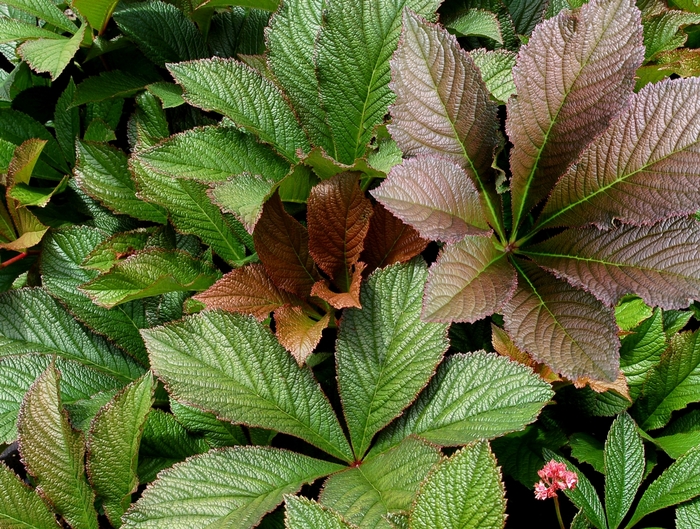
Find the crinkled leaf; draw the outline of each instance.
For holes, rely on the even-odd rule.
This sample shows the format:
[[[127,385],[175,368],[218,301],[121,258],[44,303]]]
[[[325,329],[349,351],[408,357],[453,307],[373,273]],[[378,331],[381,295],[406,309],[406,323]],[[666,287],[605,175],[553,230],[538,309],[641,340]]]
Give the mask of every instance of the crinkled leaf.
[[[3,3],[46,21],[65,31],[75,34],[78,30],[74,23],[50,0],[5,0]]]
[[[375,434],[385,426],[413,401],[422,388],[428,383],[449,344],[446,338],[447,325],[422,322],[420,317],[422,292],[427,276],[425,265],[420,261],[398,264],[373,273],[361,292],[362,309],[350,309],[345,312],[341,321],[337,344],[336,356],[339,390],[356,458],[361,458],[369,447]]]
[[[530,35],[535,26],[544,18],[549,2],[548,0],[504,0],[504,3],[507,7],[516,29],[517,33],[521,35]],[[572,3],[571,7],[574,7]]]
[[[337,309],[350,308],[361,308],[360,299],[360,289],[363,276],[364,267],[364,263],[358,263],[350,269],[349,276],[349,285],[346,292],[336,292],[329,284],[328,280],[321,280],[315,283],[311,291],[311,296],[315,296],[320,298],[328,303],[333,307]]]
[[[399,443],[403,438],[414,433],[434,443],[445,446],[457,446],[481,439],[489,439],[522,429],[534,420],[553,394],[551,387],[527,367],[499,356],[482,352],[448,356],[442,363],[428,386],[420,395],[416,402],[380,436],[371,454]]]
[[[216,111],[228,117],[238,125],[258,136],[261,140],[272,145],[286,158],[294,163],[298,160],[297,151],[308,152],[309,146],[305,136],[291,108],[276,85],[243,63],[230,59],[215,58],[169,65],[169,70],[175,79],[185,89],[184,98],[191,104],[203,109]]]
[[[118,233],[98,244],[83,261],[80,266],[100,271],[106,271],[110,269],[122,258],[145,248],[149,239],[153,234],[155,230],[144,228],[140,228],[127,232]]]
[[[681,11],[670,10],[648,18],[644,20],[644,35],[645,59],[649,60],[661,52],[672,50],[681,46],[685,43],[687,36],[681,28],[688,25],[700,23],[700,15]]]
[[[59,98],[56,104],[53,122],[57,140],[63,154],[69,162],[72,167],[75,164],[76,150],[75,146],[76,140],[80,135],[80,114],[78,108],[70,108],[76,89],[76,85],[71,77],[68,85]]]
[[[169,136],[169,126],[166,115],[160,102],[155,96],[147,92],[143,92],[136,96],[136,109],[127,125],[130,142],[135,140],[133,150],[138,151],[151,147]]]
[[[26,22],[2,17],[0,20],[0,44],[4,44],[9,42],[16,41],[41,38],[48,39],[62,39],[63,37],[59,34]]]
[[[392,169],[388,177],[379,187],[372,191],[372,195],[393,214],[416,229],[423,238],[455,243],[468,235],[487,235],[489,228],[484,216],[478,193],[466,171],[448,159],[435,156],[419,156],[405,161]]]
[[[251,315],[260,320],[267,318],[272,311],[286,304],[295,304],[295,298],[288,293],[279,289],[272,281],[261,264],[255,263],[231,271],[205,291],[197,294],[194,298],[204,303],[208,309],[219,309]]]
[[[72,429],[62,408],[59,391],[59,374],[52,364],[36,381],[28,391],[23,402],[18,423],[20,453],[26,469],[36,480],[37,492],[51,504],[56,512],[62,516],[74,529],[98,529],[97,514],[93,506],[94,494],[87,483],[84,464],[85,446],[83,435]]]
[[[275,333],[278,340],[295,358],[299,364],[303,365],[321,340],[323,330],[328,326],[331,316],[330,311],[319,320],[313,319],[305,313],[301,307],[288,305],[274,311],[276,329]]]
[[[450,20],[446,27],[451,30],[458,36],[462,37],[467,36],[481,36],[490,38],[502,45],[503,43],[499,21],[496,14],[482,9],[468,9],[455,18]]]
[[[391,525],[383,518],[387,513],[409,511],[421,484],[431,470],[441,459],[439,450],[424,441],[410,437],[397,446],[355,467],[333,475],[326,480],[319,499],[321,504],[338,512],[349,522],[363,529],[391,529]]]
[[[249,529],[256,526],[264,514],[274,509],[282,501],[284,494],[294,494],[302,485],[341,469],[341,466],[280,449],[264,447],[236,447],[216,450],[196,456],[161,473],[156,481],[147,488],[143,495],[131,508],[123,518],[124,528],[148,528],[198,529],[207,527]]]
[[[423,302],[423,316],[426,320],[447,322],[458,321],[474,322],[499,311],[503,304],[509,301],[516,288],[516,272],[508,262],[506,254],[494,247],[494,238],[474,236],[467,236],[461,241],[443,248],[436,262],[431,268]]]
[[[47,142],[39,139],[30,139],[25,141],[15,149],[7,171],[7,178],[8,192],[16,184],[28,184],[36,164],[41,153]]]
[[[516,89],[513,77],[512,71],[516,61],[516,57],[515,53],[503,49],[495,50],[477,49],[470,52],[470,56],[480,71],[484,82],[491,95],[501,104],[506,103],[510,97],[516,93]]]
[[[331,407],[308,369],[300,368],[288,352],[283,349],[267,328],[248,317],[220,312],[204,312],[175,323],[142,332],[147,345],[154,370],[164,381],[176,400],[193,404],[205,410],[215,412],[220,418],[275,430],[297,436],[344,460],[352,461],[351,451]],[[212,376],[218,380],[215,388],[211,384]]]
[[[579,226],[591,223],[608,228],[615,217],[625,223],[648,224],[671,217],[694,213],[700,203],[700,190],[697,167],[700,160],[700,79],[667,80],[644,88],[631,99],[629,106],[618,115],[609,128],[586,148],[579,159],[557,183],[542,213],[542,225],[564,225]]]
[[[270,13],[261,9],[261,2],[250,0],[258,5],[250,8],[234,7],[229,10],[218,12],[212,17],[207,39],[207,43],[213,55],[224,57],[237,57],[245,61],[244,56],[259,56],[266,51],[265,30],[270,20]]]
[[[505,525],[505,492],[497,462],[486,442],[477,442],[462,449],[441,463],[422,485],[412,511],[409,516],[409,524],[412,529],[456,528],[465,529],[502,529]]]
[[[677,507],[676,512],[676,529],[692,529],[700,524],[700,500],[697,499],[690,502],[685,503]]]
[[[122,391],[96,415],[91,424],[87,439],[87,470],[89,478],[97,496],[103,499],[102,505],[109,520],[116,528],[121,525],[120,518],[131,503],[131,494],[136,491],[139,482],[136,473],[139,444],[144,423],[151,407],[154,381],[150,373],[139,380],[129,385]]]
[[[258,175],[240,174],[226,181],[213,184],[209,194],[213,200],[222,210],[235,215],[250,234],[252,233],[261,215],[264,204],[280,182],[272,178]]]
[[[613,381],[619,377],[619,340],[613,312],[591,295],[549,275],[534,265],[524,261],[517,261],[518,277],[518,286],[512,299],[503,305],[505,327],[518,347],[529,353],[532,357],[571,379],[586,377],[594,380]]]
[[[177,420],[190,432],[197,434],[203,435],[208,444],[213,447],[221,447],[248,444],[245,434],[240,426],[234,425],[227,421],[219,421],[214,414],[202,411],[196,408],[184,405],[174,400],[170,400],[170,404],[171,410]]]
[[[514,146],[511,157],[514,226],[518,225],[521,219],[540,201],[546,197],[557,180],[590,141],[606,128],[612,119],[625,105],[633,89],[635,71],[643,59],[642,32],[640,14],[633,0],[593,0],[575,13],[565,11],[539,25],[526,46],[521,49],[513,73],[518,95],[508,103],[507,133]]]
[[[285,529],[357,529],[356,526],[351,525],[343,519],[340,514],[330,509],[325,508],[313,500],[309,500],[303,497],[289,495],[285,497]]]
[[[56,529],[60,527],[56,521],[55,516],[37,494],[31,489],[3,463],[0,463],[0,487],[3,491],[3,495],[0,501],[0,522],[5,529]]]
[[[18,48],[17,52],[29,65],[33,70],[39,73],[49,73],[52,80],[56,79],[68,65],[78,50],[83,39],[87,25],[83,25],[71,38],[67,38],[63,37],[58,39],[54,38],[47,39],[43,38],[27,41]]]
[[[631,506],[643,477],[645,466],[644,449],[635,423],[627,413],[623,413],[612,423],[605,445],[604,457],[605,463],[605,503],[608,522],[610,529],[617,529]]]
[[[626,336],[621,339],[620,356],[620,367],[627,380],[631,399],[636,400],[642,390],[643,385],[652,369],[658,364],[667,346],[666,339],[662,323],[662,316],[661,311],[657,309],[650,318],[644,321],[632,330],[632,334]]]

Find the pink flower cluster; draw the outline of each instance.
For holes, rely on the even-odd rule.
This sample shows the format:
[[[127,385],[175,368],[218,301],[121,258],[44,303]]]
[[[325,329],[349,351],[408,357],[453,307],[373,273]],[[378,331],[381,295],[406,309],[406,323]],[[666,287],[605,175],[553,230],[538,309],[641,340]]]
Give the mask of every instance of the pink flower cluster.
[[[577,486],[578,480],[576,473],[567,470],[565,464],[551,460],[537,473],[541,479],[535,486],[535,498],[541,500],[556,497],[558,490],[574,489]]]

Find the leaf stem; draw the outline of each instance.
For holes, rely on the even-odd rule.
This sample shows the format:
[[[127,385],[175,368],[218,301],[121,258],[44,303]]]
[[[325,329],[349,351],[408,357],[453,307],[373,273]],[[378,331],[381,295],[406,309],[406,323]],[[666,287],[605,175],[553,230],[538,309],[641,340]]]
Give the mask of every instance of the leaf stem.
[[[29,255],[29,252],[23,252],[1,263],[0,264],[0,269],[7,267],[23,259]]]
[[[553,497],[555,508],[556,513],[560,528],[562,529],[566,529],[564,525],[560,510],[559,501],[558,502],[558,497],[556,495]]]

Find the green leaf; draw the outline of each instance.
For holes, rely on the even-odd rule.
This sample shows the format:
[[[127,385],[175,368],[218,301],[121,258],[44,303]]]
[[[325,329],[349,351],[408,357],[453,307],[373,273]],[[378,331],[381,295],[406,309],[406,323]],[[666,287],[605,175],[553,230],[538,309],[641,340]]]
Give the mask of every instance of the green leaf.
[[[4,4],[18,9],[36,17],[44,20],[65,31],[75,34],[78,30],[74,23],[50,0],[4,0]]]
[[[375,2],[371,0],[362,0],[348,3],[330,3],[324,16],[324,23],[318,39],[316,60],[320,99],[327,113],[327,121],[331,137],[319,145],[331,156],[342,163],[352,165],[356,158],[362,158],[367,146],[374,133],[374,127],[381,123],[394,96],[388,85],[391,77],[389,61],[398,44],[401,28],[401,17],[406,8],[431,18],[439,3],[434,0],[394,0],[387,2]]]
[[[3,491],[3,495],[0,501],[0,524],[7,529],[56,529],[60,527],[53,514],[39,496],[31,489],[3,463],[0,463],[0,487]]]
[[[103,33],[119,0],[73,0],[72,5],[86,18],[90,25],[97,30],[99,34]]]
[[[460,37],[471,36],[481,36],[490,38],[503,45],[503,40],[498,17],[492,12],[480,9],[468,9],[447,23],[446,27]]]
[[[160,99],[164,109],[177,107],[185,103],[185,102],[182,96],[182,88],[176,84],[165,82],[158,82],[147,85],[146,87],[149,92]]]
[[[76,141],[80,134],[81,129],[80,124],[80,113],[78,108],[70,107],[76,90],[76,86],[71,77],[68,85],[59,98],[56,104],[53,120],[57,141],[64,156],[69,162],[71,166],[75,165],[76,155]]]
[[[280,449],[265,447],[236,447],[217,450],[193,457],[161,473],[156,481],[151,484],[123,518],[124,528],[148,528],[193,529],[209,527],[249,529],[257,525],[264,514],[273,509],[281,502],[285,494],[293,494],[305,483],[309,483],[321,477],[340,470],[341,466]]]
[[[423,391],[416,402],[381,435],[371,453],[377,453],[399,443],[404,438],[413,433],[441,446],[459,446],[475,440],[489,439],[522,429],[534,420],[553,394],[550,386],[525,366],[497,355],[481,352],[451,355],[443,361],[427,388]]]
[[[23,402],[18,425],[20,453],[28,473],[35,477],[37,490],[74,529],[98,529],[97,514],[93,506],[94,494],[87,483],[84,464],[85,446],[82,434],[72,429],[62,408],[59,392],[59,374],[52,364],[36,381],[29,390]]]
[[[521,35],[530,35],[534,27],[543,20],[549,3],[547,0],[504,0],[504,3],[507,7],[510,15],[514,23],[517,33]],[[570,4],[566,6],[573,8]]]
[[[78,161],[75,172],[78,184],[84,191],[110,209],[118,213],[126,214],[142,220],[157,222],[163,224],[167,223],[167,216],[161,208],[144,202],[136,196],[136,187],[131,177],[127,163],[127,157],[122,151],[107,145],[103,145],[80,141],[78,145]]]
[[[34,353],[53,355],[79,362],[86,366],[125,382],[138,378],[144,370],[134,361],[104,339],[93,334],[80,325],[63,307],[43,290],[36,288],[11,291],[0,295],[0,344],[1,356],[20,355]]]
[[[700,524],[700,500],[696,500],[685,503],[677,507],[676,512],[676,529],[692,529]]]
[[[141,228],[127,232],[118,233],[98,244],[81,263],[81,267],[97,270],[102,272],[107,271],[113,267],[120,259],[136,251],[144,249],[150,237],[154,234],[154,230],[145,228]]]
[[[285,351],[265,326],[252,319],[239,315],[212,311],[190,316],[179,322],[141,332],[147,345],[154,370],[165,382],[174,398],[213,412],[222,419],[275,430],[297,436],[343,460],[353,461],[352,453],[332,409],[309,370],[299,367],[291,355]],[[212,376],[219,380],[214,388],[211,383]]]
[[[409,516],[409,526],[413,529],[501,529],[505,524],[505,492],[496,460],[486,442],[478,442],[463,448],[441,463],[422,485],[412,511]]]
[[[195,23],[186,17],[183,12],[173,5],[157,0],[127,5],[114,13],[113,17],[122,32],[135,43],[147,58],[160,66],[164,66],[168,63],[198,59],[208,56],[208,51],[204,40]]]
[[[358,466],[333,475],[325,483],[319,498],[321,504],[338,512],[348,522],[367,529],[391,529],[391,525],[383,518],[387,513],[409,511],[422,481],[441,458],[439,450],[426,442],[410,436],[396,447],[374,457]]]
[[[227,421],[219,421],[214,414],[202,411],[196,408],[184,405],[172,399],[170,402],[171,411],[179,422],[189,431],[195,434],[203,435],[208,444],[213,447],[219,447],[239,445],[244,445],[248,444],[245,434],[240,426],[231,424]]]
[[[700,15],[686,12],[672,10],[663,12],[645,19],[643,28],[644,32],[645,59],[648,61],[660,53],[666,51],[672,50],[682,46],[687,41],[687,34],[680,29],[688,25],[700,23]]]
[[[87,432],[93,419],[101,409],[111,401],[118,392],[116,389],[103,391],[71,403],[64,402],[65,408],[69,415],[69,419],[74,429]]]
[[[266,52],[265,30],[270,20],[270,13],[256,6],[249,8],[243,8],[235,7],[230,10],[216,13],[212,18],[207,40],[212,55],[224,57],[237,57],[245,62],[251,57],[262,57],[262,63],[263,69],[267,69],[266,59],[261,55]]]
[[[636,400],[642,390],[643,385],[652,369],[658,364],[667,346],[661,311],[656,309],[650,318],[645,320],[632,330],[632,334],[625,336],[621,339],[620,356],[620,367],[626,378],[632,400]]]
[[[351,525],[342,519],[341,515],[334,511],[323,507],[316,502],[303,497],[293,496],[285,496],[286,511],[285,518],[285,529],[356,529],[356,527]]]
[[[643,477],[645,467],[644,450],[641,439],[637,431],[637,426],[626,412],[618,416],[611,426],[605,446],[604,454],[605,466],[605,504],[608,522],[610,529],[617,529],[631,506]]]
[[[60,34],[44,29],[33,24],[7,18],[0,18],[0,44],[4,44],[9,42],[22,40],[43,38],[46,39],[64,39]]]
[[[511,96],[517,92],[513,78],[512,70],[515,65],[516,54],[503,49],[495,50],[476,49],[470,52],[471,57],[481,73],[484,82],[488,90],[496,101],[501,104],[505,104]]]
[[[673,411],[683,409],[689,404],[700,400],[700,344],[698,340],[700,333],[685,332],[672,337],[669,348],[662,354],[659,364],[650,372],[642,390],[642,395],[637,401],[631,412],[642,429],[646,431],[660,428],[669,422]]]
[[[671,457],[675,459],[681,456],[694,447],[700,445],[700,410],[694,410],[677,419],[671,423],[661,432],[661,436],[654,439],[654,443],[662,449]]]
[[[58,39],[53,38],[33,40],[27,41],[17,49],[18,54],[26,61],[33,70],[39,73],[45,72],[50,74],[52,80],[56,79],[68,65],[78,50],[83,39],[87,26],[83,25],[71,38],[62,37]]]
[[[168,251],[161,248],[154,248],[141,251],[117,263],[107,272],[81,286],[80,289],[99,305],[110,308],[122,303],[137,299],[149,297],[170,292],[204,291],[221,277],[221,273],[212,265],[206,262],[192,257],[189,253],[182,251]]]
[[[667,469],[647,488],[639,502],[633,515],[625,529],[629,529],[645,516],[660,509],[682,503],[700,495],[700,445],[679,458]]]
[[[210,195],[215,203],[224,211],[235,215],[249,233],[253,233],[256,224],[262,214],[264,204],[278,186],[279,182],[273,178],[258,175],[240,174],[226,181],[213,184],[210,191]]]
[[[581,463],[588,463],[598,472],[605,475],[605,467],[604,444],[592,436],[585,433],[575,433],[570,438],[569,442],[571,449],[571,456],[575,458]]]
[[[113,400],[100,410],[93,420],[87,435],[87,470],[89,478],[97,496],[103,499],[103,507],[106,515],[114,527],[121,527],[120,519],[131,503],[131,494],[136,491],[138,480],[136,473],[139,444],[143,427],[152,403],[154,378],[149,374],[131,384],[115,396]]]
[[[292,110],[277,86],[244,64],[231,59],[222,59],[216,58],[169,65],[169,70],[175,79],[184,89],[184,97],[189,103],[202,109],[221,113],[228,117],[241,127],[258,136],[261,140],[274,146],[284,157],[293,162],[298,161],[297,150],[308,152],[309,146]]]
[[[644,320],[648,319],[653,313],[653,309],[646,304],[641,298],[633,295],[629,295],[622,298],[615,308],[615,315],[618,327],[624,331],[630,331]]]
[[[62,181],[54,188],[39,187],[31,187],[25,184],[16,184],[9,189],[6,196],[15,200],[18,207],[34,206],[43,208],[47,205],[53,195],[64,190],[68,181],[68,175],[66,175]]]
[[[98,75],[89,77],[80,83],[77,87],[71,105],[73,107],[83,105],[87,103],[94,103],[116,98],[127,98],[132,96],[146,87],[150,83],[149,79],[121,70],[115,70],[107,72],[103,72]]]
[[[136,96],[137,107],[128,125],[129,129],[130,141],[134,143],[133,151],[139,151],[153,146],[160,142],[169,136],[170,132],[166,114],[159,100],[153,94],[144,91]]]
[[[347,309],[340,324],[336,356],[339,390],[355,454],[358,459],[363,456],[375,435],[413,401],[421,389],[426,385],[449,345],[446,334],[447,326],[443,324],[423,323],[420,318],[422,292],[427,276],[425,264],[419,260],[396,265],[375,272],[361,290],[362,309]]]

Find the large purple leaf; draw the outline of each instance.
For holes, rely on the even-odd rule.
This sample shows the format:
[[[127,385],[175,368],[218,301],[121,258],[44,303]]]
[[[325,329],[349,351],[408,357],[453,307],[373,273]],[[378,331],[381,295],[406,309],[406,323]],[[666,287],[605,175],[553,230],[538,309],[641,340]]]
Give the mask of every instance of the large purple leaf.
[[[424,295],[422,316],[425,321],[445,322],[462,321],[473,322],[497,312],[512,295],[516,287],[516,274],[505,253],[495,248],[492,238],[467,236],[459,243],[447,246],[442,251],[437,261],[431,268]]]
[[[525,261],[517,260],[518,276],[518,286],[511,300],[505,303],[503,310],[505,329],[519,348],[526,351],[536,360],[547,365],[557,372],[573,380],[584,377],[601,381],[613,381],[617,379],[619,370],[619,341],[613,312],[593,296],[551,276],[535,265]]]
[[[700,78],[663,81],[646,87],[633,97],[630,106],[618,116],[607,131],[595,140],[556,185],[542,215],[540,226],[580,226],[590,223],[609,228],[614,218],[633,224],[650,224],[670,217],[691,214],[700,209]]]
[[[604,232],[594,228],[570,229],[523,252],[542,266],[552,270],[573,285],[588,290],[605,303],[612,306],[626,293],[636,293],[649,305],[670,309],[686,308],[692,300],[700,298],[700,222],[690,218],[675,218],[650,226],[624,226]]]
[[[534,31],[528,45],[521,48],[513,73],[518,95],[508,102],[507,134],[514,146],[511,155],[514,227],[540,201],[546,197],[558,179],[592,139],[606,129],[611,119],[622,109],[632,92],[635,72],[644,57],[640,14],[633,0],[593,0],[576,12],[565,11],[539,25]]]
[[[421,155],[394,167],[385,181],[376,189],[372,191],[372,195],[393,214],[416,229],[423,238],[448,242],[456,242],[468,235],[487,234],[489,229],[484,217],[477,190],[467,174],[470,170],[464,170],[447,158]]]

